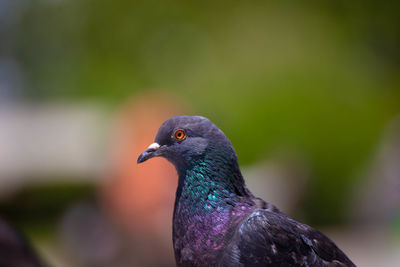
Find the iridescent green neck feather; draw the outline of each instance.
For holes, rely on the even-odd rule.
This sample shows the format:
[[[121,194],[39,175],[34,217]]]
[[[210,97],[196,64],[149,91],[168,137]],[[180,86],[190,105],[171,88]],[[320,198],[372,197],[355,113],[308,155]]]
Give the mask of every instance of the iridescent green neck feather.
[[[209,148],[205,151],[204,156],[189,159],[190,164],[185,165],[183,169],[178,169],[179,181],[177,192],[176,204],[180,202],[185,202],[185,206],[188,206],[192,209],[203,209],[206,211],[217,207],[221,207],[221,202],[229,203],[229,200],[241,196],[250,196],[251,194],[245,186],[244,181],[238,166],[236,155],[228,148],[224,146],[213,145],[209,145]]]

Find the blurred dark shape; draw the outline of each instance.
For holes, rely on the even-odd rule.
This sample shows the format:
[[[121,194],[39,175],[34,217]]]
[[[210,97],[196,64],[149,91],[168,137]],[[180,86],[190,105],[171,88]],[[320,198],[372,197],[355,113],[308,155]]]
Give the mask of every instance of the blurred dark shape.
[[[137,266],[175,266],[172,247],[172,213],[177,183],[177,176],[173,166],[163,159],[156,160],[144,165],[137,165],[136,160],[141,151],[153,142],[154,133],[162,122],[172,116],[181,114],[185,109],[180,99],[172,94],[153,93],[136,96],[121,108],[117,115],[111,142],[112,155],[106,181],[102,189],[101,200],[106,213],[119,227],[125,231],[131,240],[131,252]]]
[[[363,179],[357,187],[362,188],[357,192],[354,207],[354,219],[365,224],[387,224],[394,221],[399,218],[400,214],[400,126],[400,115],[390,123],[383,137],[381,143],[378,148],[377,154],[373,161],[372,167],[370,167],[367,173],[368,177],[366,183]]]
[[[117,254],[121,251],[122,241],[121,236],[114,227],[104,216],[94,203],[90,202],[82,202],[72,206],[66,213],[63,218],[61,224],[61,234],[60,236],[63,246],[66,250],[67,254],[71,260],[73,266],[125,266],[117,264],[119,256],[126,263],[130,261],[127,255],[121,255]]]
[[[32,186],[25,186],[16,192],[0,200],[0,214],[3,214],[11,222],[22,229],[27,229],[34,232],[48,233],[53,229],[55,224],[66,209],[73,203],[87,198],[93,194],[94,188],[92,184],[80,182],[81,183],[71,182],[54,182]]]
[[[0,267],[38,267],[43,266],[41,262],[38,257],[33,250],[25,237],[15,229],[14,229],[4,221],[5,220],[0,219]]]

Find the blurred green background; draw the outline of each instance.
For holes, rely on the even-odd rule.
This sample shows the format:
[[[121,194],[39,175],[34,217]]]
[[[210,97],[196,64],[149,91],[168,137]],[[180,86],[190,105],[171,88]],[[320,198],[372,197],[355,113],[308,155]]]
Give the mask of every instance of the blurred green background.
[[[162,91],[180,99],[190,108],[191,113],[208,117],[224,131],[233,143],[243,169],[262,162],[277,161],[289,162],[292,157],[300,158],[308,171],[306,189],[294,214],[307,223],[320,226],[345,225],[352,222],[352,204],[357,190],[365,184],[380,152],[389,128],[400,114],[400,4],[395,1],[302,1],[164,1],[44,0],[38,1],[9,0],[0,2],[0,79],[2,103],[35,106],[64,103],[101,107],[104,116],[111,116],[132,95]],[[28,186],[7,195],[1,205],[2,215],[29,230],[29,222],[37,220],[50,227],[69,203],[84,196],[95,195],[95,183],[80,182],[75,178],[72,186],[67,173],[60,172],[63,183],[55,183],[51,178],[32,189]],[[24,194],[33,194],[30,209],[38,203],[38,211],[48,206],[49,201],[55,204],[54,212],[29,214],[22,208],[26,205]],[[389,216],[390,225],[398,225],[399,204],[394,203],[395,216]],[[58,197],[47,192],[65,192],[60,201],[53,201]],[[400,172],[396,171],[393,177],[399,184]],[[104,152],[103,146],[96,151]]]

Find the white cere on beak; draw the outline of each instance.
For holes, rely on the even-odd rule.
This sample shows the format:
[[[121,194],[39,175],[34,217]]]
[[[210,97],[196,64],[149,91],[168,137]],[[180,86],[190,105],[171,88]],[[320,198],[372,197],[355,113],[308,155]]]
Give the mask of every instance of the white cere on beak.
[[[153,143],[146,149],[149,150],[156,150],[161,146],[157,143]]]

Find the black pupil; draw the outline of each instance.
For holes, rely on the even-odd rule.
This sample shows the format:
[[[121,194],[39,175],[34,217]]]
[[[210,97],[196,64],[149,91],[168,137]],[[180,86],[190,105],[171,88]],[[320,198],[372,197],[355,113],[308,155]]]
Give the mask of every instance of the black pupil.
[[[185,134],[181,131],[177,131],[176,136],[178,139],[182,139],[184,135]]]

